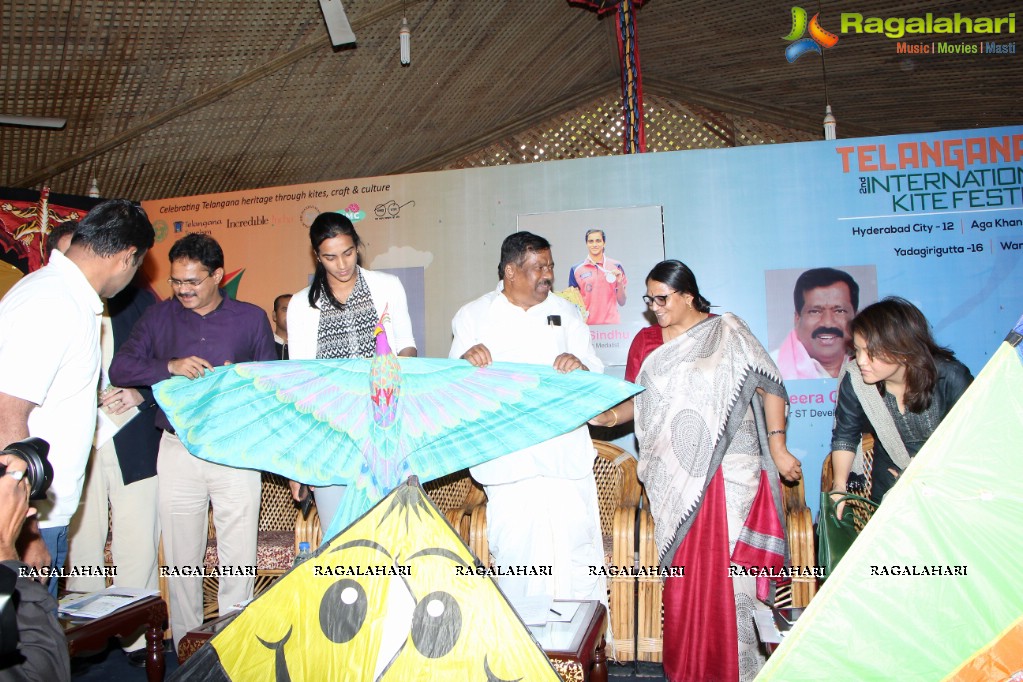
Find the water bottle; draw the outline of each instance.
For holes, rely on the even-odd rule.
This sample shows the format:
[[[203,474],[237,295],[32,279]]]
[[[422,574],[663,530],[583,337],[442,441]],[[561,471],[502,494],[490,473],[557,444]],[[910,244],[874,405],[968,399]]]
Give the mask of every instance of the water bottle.
[[[299,550],[294,559],[293,563],[293,567],[298,565],[310,557],[310,543],[302,541],[299,545]]]

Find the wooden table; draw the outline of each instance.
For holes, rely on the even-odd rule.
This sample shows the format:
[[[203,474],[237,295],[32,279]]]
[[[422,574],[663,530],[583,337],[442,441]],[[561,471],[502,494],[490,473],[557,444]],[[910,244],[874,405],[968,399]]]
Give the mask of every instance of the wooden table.
[[[560,676],[567,682],[607,682],[608,674],[605,649],[606,645],[605,636],[607,613],[606,608],[598,601],[579,601],[555,600],[550,608],[559,611],[558,604],[578,604],[577,610],[570,622],[549,622],[543,626],[530,626],[529,630],[540,644]]]
[[[134,635],[140,626],[146,625],[146,671],[148,682],[159,682],[163,680],[165,671],[163,634],[168,615],[166,603],[158,596],[154,595],[128,605],[100,618],[92,619],[70,619],[61,617],[60,621],[65,633],[70,656],[89,655],[106,651],[111,637],[129,637]]]
[[[607,682],[608,674],[605,649],[606,608],[598,601],[563,602],[557,599],[551,606],[557,611],[559,603],[579,604],[572,621],[552,623],[528,628],[541,645],[559,675],[568,682]],[[179,644],[179,660],[182,664],[209,640],[227,626],[241,611],[235,611],[213,620],[186,634]]]

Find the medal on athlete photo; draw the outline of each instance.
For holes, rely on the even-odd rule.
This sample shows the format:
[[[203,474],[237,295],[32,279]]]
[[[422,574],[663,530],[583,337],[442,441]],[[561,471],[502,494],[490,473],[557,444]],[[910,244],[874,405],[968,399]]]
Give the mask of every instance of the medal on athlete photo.
[[[617,278],[616,274],[613,270],[609,270],[605,269],[603,265],[599,263],[594,262],[591,260],[592,265],[596,267],[599,271],[604,273],[605,278],[606,282],[611,284],[615,283]]]
[[[614,283],[616,280],[616,275],[613,271],[605,269],[602,264],[594,263],[592,264],[600,271],[604,273],[606,282],[610,283]]]

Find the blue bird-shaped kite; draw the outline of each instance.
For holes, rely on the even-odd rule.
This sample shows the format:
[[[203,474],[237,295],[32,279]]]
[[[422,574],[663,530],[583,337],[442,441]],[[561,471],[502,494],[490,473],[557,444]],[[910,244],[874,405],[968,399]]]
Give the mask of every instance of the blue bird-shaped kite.
[[[242,363],[218,368],[197,380],[175,377],[154,386],[154,394],[190,454],[224,465],[268,471],[314,486],[349,485],[341,506],[324,533],[325,542],[352,523],[411,474],[426,482],[559,436],[642,390],[639,386],[597,373],[578,370],[563,374],[549,366],[501,363],[478,369],[464,360],[394,357],[383,330],[378,326],[373,359],[301,360]]]

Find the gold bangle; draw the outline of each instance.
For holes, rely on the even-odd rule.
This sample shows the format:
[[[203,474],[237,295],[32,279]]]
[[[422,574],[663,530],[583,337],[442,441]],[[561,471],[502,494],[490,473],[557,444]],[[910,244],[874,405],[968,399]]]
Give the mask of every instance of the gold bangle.
[[[614,408],[610,408],[609,410],[614,418],[614,421],[610,424],[606,425],[606,428],[612,428],[617,425],[618,421],[618,416]]]

